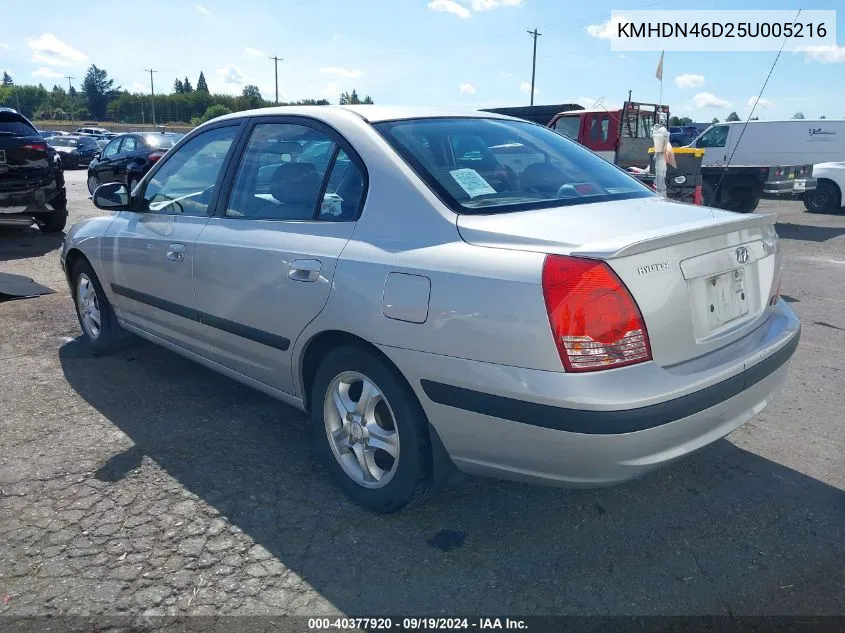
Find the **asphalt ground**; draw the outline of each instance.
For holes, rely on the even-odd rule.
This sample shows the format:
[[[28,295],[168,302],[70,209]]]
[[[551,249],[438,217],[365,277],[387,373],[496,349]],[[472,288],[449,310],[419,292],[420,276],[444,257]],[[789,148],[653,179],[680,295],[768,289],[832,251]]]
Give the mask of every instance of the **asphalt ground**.
[[[686,459],[626,485],[602,490],[561,490],[473,478],[395,516],[375,516],[355,507],[334,487],[312,456],[303,414],[154,345],[140,342],[112,356],[94,357],[83,341],[57,257],[62,236],[42,235],[38,230],[0,229],[0,271],[24,274],[56,290],[54,295],[0,303],[0,629],[7,616],[79,614],[489,614],[671,615],[676,614],[845,615],[845,214],[807,214],[800,203],[765,201],[757,212],[777,212],[786,261],[782,292],[803,320],[803,336],[785,385],[763,413],[728,437]],[[68,173],[71,222],[99,213],[87,198],[84,169]]]

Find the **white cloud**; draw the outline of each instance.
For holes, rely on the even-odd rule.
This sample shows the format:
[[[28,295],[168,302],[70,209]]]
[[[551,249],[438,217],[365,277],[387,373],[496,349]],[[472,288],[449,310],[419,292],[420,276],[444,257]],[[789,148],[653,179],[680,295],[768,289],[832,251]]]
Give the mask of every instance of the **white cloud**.
[[[58,78],[63,77],[63,74],[61,73],[45,67],[41,67],[31,73],[34,77],[51,78]]]
[[[27,42],[30,48],[33,52],[33,61],[39,62],[51,65],[66,66],[70,66],[88,59],[86,55],[63,42],[51,33],[46,33],[35,39],[28,38]]]
[[[601,39],[611,39],[617,31],[619,24],[624,24],[630,22],[630,20],[622,16],[617,16],[609,20],[600,24],[590,25],[586,26],[586,32],[592,36]]]
[[[196,10],[202,14],[208,16],[212,16],[213,14],[212,13],[208,8],[201,4],[196,4],[195,6]]]
[[[452,13],[463,19],[471,18],[471,12],[465,7],[453,0],[433,0],[427,5],[430,10]]]
[[[469,83],[464,83],[459,86],[459,90],[461,94],[468,94],[472,95],[476,94],[477,90],[473,84]]]
[[[674,82],[677,87],[682,88],[694,88],[699,87],[705,83],[705,79],[702,75],[687,73],[675,77]]]
[[[520,83],[519,88],[520,92],[528,95],[531,91],[531,85],[529,81],[524,81]],[[540,90],[535,86],[534,90],[534,94],[536,95],[540,94]]]
[[[805,61],[809,62],[813,60],[824,64],[829,63],[845,63],[845,46],[833,45],[805,47],[801,52],[806,53]]]
[[[703,92],[701,93],[697,93],[692,99],[689,107],[692,109],[717,108],[727,108],[731,105],[729,101],[722,99],[711,93]]]
[[[517,7],[522,6],[523,2],[522,0],[472,0],[471,4],[473,11],[478,12],[495,9],[501,7]]]
[[[747,109],[753,109],[756,103],[757,109],[771,109],[776,105],[771,101],[766,99],[760,98],[758,101],[758,97],[754,96],[748,99],[747,105]]]
[[[8,49],[11,47],[6,43],[0,42],[0,49]]]
[[[245,82],[243,74],[240,68],[231,64],[229,64],[223,67],[218,68],[216,72],[219,80],[224,84],[237,85],[243,85]]]
[[[259,49],[251,47],[244,47],[244,55],[248,57],[269,57],[267,53]]]
[[[341,67],[325,67],[320,69],[320,72],[328,74],[339,75],[347,78],[354,79],[361,77],[364,73],[358,69],[349,69]]]
[[[321,96],[327,99],[336,101],[339,97],[341,90],[340,84],[336,82],[330,82],[320,92]]]
[[[508,79],[512,77],[513,75],[512,73],[506,72],[501,72],[500,75],[503,78]]]
[[[132,88],[137,92],[144,93],[149,91],[149,86],[137,81],[132,83]]]

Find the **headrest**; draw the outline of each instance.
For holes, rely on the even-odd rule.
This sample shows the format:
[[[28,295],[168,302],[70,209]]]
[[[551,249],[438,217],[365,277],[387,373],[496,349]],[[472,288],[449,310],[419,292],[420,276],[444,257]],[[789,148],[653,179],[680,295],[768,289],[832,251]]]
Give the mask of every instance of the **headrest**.
[[[290,141],[280,141],[278,142],[266,142],[263,149],[265,153],[282,154],[287,154],[298,155],[302,153],[302,146],[298,143]]]
[[[292,162],[282,164],[274,171],[271,183],[271,193],[276,200],[285,204],[315,204],[318,196],[322,181],[313,163],[302,163]]]

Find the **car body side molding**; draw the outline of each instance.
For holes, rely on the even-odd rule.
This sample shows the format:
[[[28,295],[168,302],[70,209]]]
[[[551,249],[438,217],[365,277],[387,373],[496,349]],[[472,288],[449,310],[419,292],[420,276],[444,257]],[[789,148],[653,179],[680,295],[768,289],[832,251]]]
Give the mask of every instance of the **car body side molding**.
[[[192,320],[249,340],[284,351],[289,348],[291,342],[288,338],[232,321],[213,315],[145,293],[117,284],[111,284],[111,289],[116,294],[143,303],[181,317]]]

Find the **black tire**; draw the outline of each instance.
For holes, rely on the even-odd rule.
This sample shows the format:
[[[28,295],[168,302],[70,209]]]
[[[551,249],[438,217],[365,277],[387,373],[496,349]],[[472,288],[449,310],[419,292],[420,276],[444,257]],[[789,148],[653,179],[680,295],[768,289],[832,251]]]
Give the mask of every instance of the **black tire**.
[[[810,212],[816,213],[839,210],[843,204],[842,194],[836,184],[827,180],[820,180],[817,184],[816,189],[805,193],[803,197],[805,208]]]
[[[746,186],[737,186],[728,191],[728,201],[725,205],[725,209],[739,213],[750,213],[754,212],[759,204],[760,196],[755,194],[754,189]]]
[[[92,173],[89,171],[87,182],[87,186],[89,193],[92,197],[96,189],[101,183],[98,176],[97,176],[96,172]]]
[[[342,347],[329,352],[318,366],[311,390],[311,417],[316,454],[340,487],[354,503],[374,512],[386,514],[396,512],[422,499],[431,488],[431,452],[427,418],[413,391],[398,371],[371,351],[357,347]],[[367,488],[353,480],[346,472],[333,452],[324,418],[326,394],[335,379],[345,372],[358,372],[372,381],[384,396],[393,414],[400,447],[395,472],[387,484],[380,488]]]
[[[70,276],[73,300],[77,315],[85,340],[96,353],[103,354],[111,352],[121,348],[130,340],[130,335],[121,327],[105,294],[97,276],[89,262],[84,259],[80,259],[74,265]],[[95,294],[100,317],[100,327],[97,333],[92,332],[87,324],[82,312],[80,294],[80,278],[84,275],[89,280]]]
[[[68,215],[66,194],[62,193],[49,203],[54,207],[54,212],[39,214],[36,218],[39,223],[40,230],[44,233],[58,233],[64,231],[67,223]]]
[[[722,208],[716,195],[716,185],[708,180],[704,180],[702,184],[702,205],[715,208]]]

